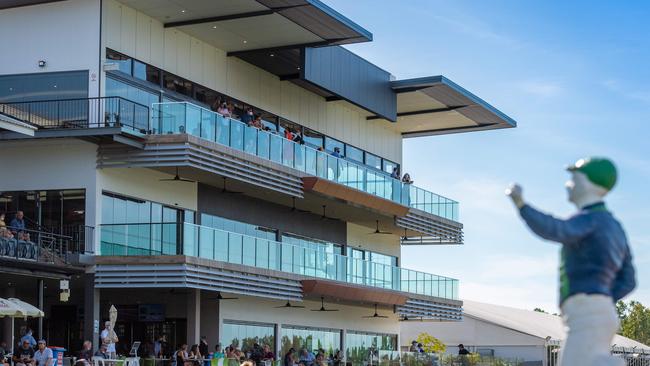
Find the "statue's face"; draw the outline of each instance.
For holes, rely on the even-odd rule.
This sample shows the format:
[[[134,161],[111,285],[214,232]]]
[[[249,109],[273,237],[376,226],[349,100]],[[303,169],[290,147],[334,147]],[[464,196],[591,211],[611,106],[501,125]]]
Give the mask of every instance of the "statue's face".
[[[571,179],[567,181],[565,185],[567,189],[568,195],[568,200],[575,204],[579,204],[584,197],[596,195],[602,195],[602,190],[591,182],[584,173],[575,170],[572,174]]]

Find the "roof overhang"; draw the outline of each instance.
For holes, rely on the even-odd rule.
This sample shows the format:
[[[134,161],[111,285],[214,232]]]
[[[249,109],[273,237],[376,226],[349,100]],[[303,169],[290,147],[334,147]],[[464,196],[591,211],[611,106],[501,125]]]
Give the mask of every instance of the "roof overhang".
[[[475,95],[443,76],[433,76],[420,78],[391,81],[391,88],[397,95],[397,123],[391,124],[391,128],[398,130],[405,137],[414,137],[425,136],[516,127],[516,121],[506,115]],[[382,119],[378,116],[372,116],[367,119]]]
[[[118,0],[122,3],[148,15],[163,23],[165,28],[175,28],[229,53],[238,52],[245,52],[275,48],[286,48],[303,46],[307,44],[332,45],[361,42],[373,40],[371,33],[318,0],[221,0],[217,2],[210,0],[185,0],[181,2],[176,0]]]
[[[1,113],[0,114],[0,131],[4,130],[14,132],[23,135],[30,136],[34,136],[37,127],[14,118]]]

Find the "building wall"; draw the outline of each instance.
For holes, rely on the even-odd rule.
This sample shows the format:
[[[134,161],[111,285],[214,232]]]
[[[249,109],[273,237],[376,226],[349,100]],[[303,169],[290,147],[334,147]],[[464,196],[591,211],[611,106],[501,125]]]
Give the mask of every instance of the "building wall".
[[[47,140],[15,141],[3,141],[0,145],[0,154],[5,162],[11,162],[11,174],[3,174],[0,183],[0,191],[11,191],[69,189],[86,189],[86,201],[85,218],[87,226],[96,226],[98,217],[95,208],[97,195],[96,174],[96,145],[76,139],[49,139]]]
[[[448,348],[447,352],[457,353],[457,345],[462,343],[473,352],[479,349],[493,349],[496,357],[509,358],[520,358],[526,361],[537,361],[542,359],[544,352],[544,339],[526,334],[477,319],[465,316],[462,322],[402,322],[400,331],[401,337],[400,344],[403,348],[410,346],[410,342],[415,339],[421,333],[425,332],[441,340]]]
[[[98,190],[100,194],[103,190],[127,196],[143,199],[181,208],[193,210],[197,211],[197,183],[161,181],[159,180],[164,178],[169,179],[173,176],[155,170],[144,168],[110,168],[110,169],[97,169],[98,183]]]
[[[99,37],[100,0],[71,0],[69,1],[7,9],[0,11],[0,40],[3,50],[0,60],[0,74],[13,74],[81,70],[89,70],[89,93],[90,97],[98,95]],[[41,68],[37,65],[39,60],[47,61],[46,67]]]
[[[366,121],[365,117],[368,113],[344,102],[327,102],[321,97],[286,81],[281,81],[276,76],[234,57],[227,57],[225,52],[174,28],[164,28],[162,23],[114,0],[105,0],[103,12],[103,39],[104,46],[115,50],[251,104],[278,115],[397,162],[401,164],[401,135],[387,128],[389,122],[381,121]]]
[[[289,207],[242,195],[222,194],[221,189],[206,185],[200,184],[198,188],[198,211],[210,214],[249,223],[277,229],[283,232],[287,232],[340,244],[346,244],[346,226],[344,222],[329,222],[325,226],[319,215],[309,213],[291,212]]]
[[[350,247],[358,247],[380,253],[395,256],[399,258],[401,250],[399,239],[399,237],[395,235],[380,235],[368,234],[375,230],[375,226],[371,228],[349,222],[347,224],[347,242]]]

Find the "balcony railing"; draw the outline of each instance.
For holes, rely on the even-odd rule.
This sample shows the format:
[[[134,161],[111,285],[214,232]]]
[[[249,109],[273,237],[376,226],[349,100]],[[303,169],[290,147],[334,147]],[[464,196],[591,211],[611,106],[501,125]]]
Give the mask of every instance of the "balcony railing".
[[[458,221],[459,215],[458,202],[409,184],[405,184],[384,172],[340,158],[287,139],[280,135],[251,127],[237,120],[223,116],[210,110],[185,102],[175,102],[171,103],[153,103],[151,133],[164,134],[186,133],[255,155],[318,177],[330,180],[340,184],[448,219]]]
[[[56,128],[63,129],[75,129],[105,127],[127,127],[145,134],[149,127],[149,107],[121,97],[95,97],[93,98],[14,102],[0,102],[0,113],[41,128],[48,129]]]
[[[132,256],[143,255],[184,255],[280,271],[313,277],[449,299],[458,299],[458,280],[450,278],[354,258],[329,252],[325,249],[314,249],[241,234],[188,223],[148,223],[146,224],[118,224],[102,225],[100,229],[101,240],[100,255]]]
[[[78,253],[81,254],[89,254],[93,252],[92,244],[93,242],[94,228],[83,226],[75,231],[66,232],[67,235],[49,231],[24,229],[16,230],[14,237],[0,237],[0,258],[6,258],[47,263],[68,264],[68,254]]]

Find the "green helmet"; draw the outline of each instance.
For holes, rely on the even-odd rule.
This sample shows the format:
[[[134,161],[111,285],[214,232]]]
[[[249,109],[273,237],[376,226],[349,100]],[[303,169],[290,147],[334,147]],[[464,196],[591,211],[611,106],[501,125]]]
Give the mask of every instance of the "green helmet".
[[[608,192],[615,186],[617,179],[617,171],[615,166],[612,161],[606,158],[594,157],[587,158],[581,159],[574,164],[566,168],[569,171],[578,171],[586,175],[589,180],[596,185],[605,188]]]

